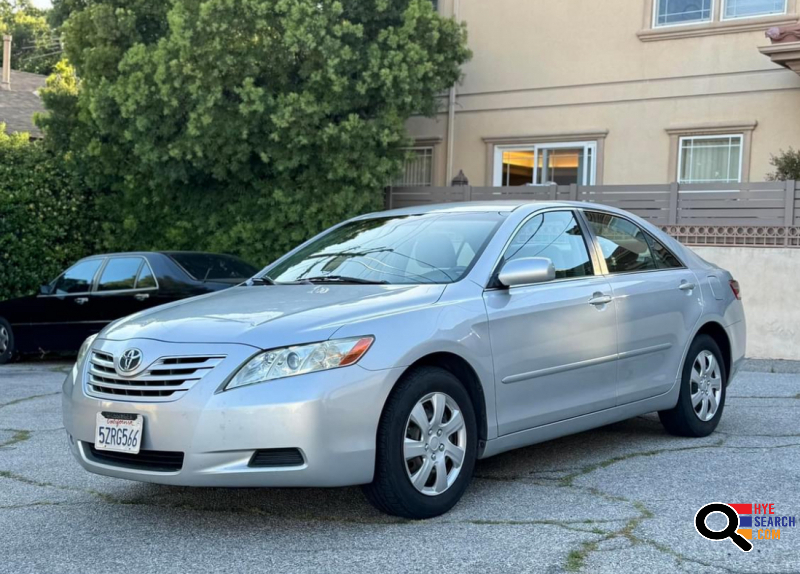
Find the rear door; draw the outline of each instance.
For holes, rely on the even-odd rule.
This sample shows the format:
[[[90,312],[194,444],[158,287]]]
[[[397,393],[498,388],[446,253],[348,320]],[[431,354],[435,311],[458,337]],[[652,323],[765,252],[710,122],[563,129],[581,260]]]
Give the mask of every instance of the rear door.
[[[572,210],[551,210],[532,215],[516,232],[497,267],[507,261],[522,257],[547,257],[556,267],[556,280],[539,284],[487,289],[484,294],[489,322],[489,331],[495,368],[498,428],[501,435],[523,430],[612,407],[616,404],[616,331],[615,306],[607,280],[597,271],[588,247],[586,231]]]
[[[117,319],[130,315],[150,307],[152,298],[157,290],[157,284],[151,268],[145,258],[140,256],[117,256],[109,258],[101,272],[92,299],[92,304],[95,308],[99,319],[106,324]]]
[[[696,276],[668,249],[632,221],[620,215],[588,210],[584,210],[584,214],[595,237],[599,255],[612,291],[617,311],[619,356],[618,363],[618,404],[624,404],[666,393],[673,386],[679,374],[684,349],[702,313],[702,299]]]

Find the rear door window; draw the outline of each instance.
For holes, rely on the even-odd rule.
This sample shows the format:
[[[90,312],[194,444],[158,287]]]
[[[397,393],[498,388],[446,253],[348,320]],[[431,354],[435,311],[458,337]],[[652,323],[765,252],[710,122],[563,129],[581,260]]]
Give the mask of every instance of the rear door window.
[[[645,234],[638,226],[626,219],[605,213],[587,211],[585,214],[601,248],[609,273],[625,273],[654,270],[658,268]]]
[[[113,291],[134,290],[136,279],[143,262],[143,259],[139,257],[113,257],[107,264],[102,273],[98,284],[97,291]]]

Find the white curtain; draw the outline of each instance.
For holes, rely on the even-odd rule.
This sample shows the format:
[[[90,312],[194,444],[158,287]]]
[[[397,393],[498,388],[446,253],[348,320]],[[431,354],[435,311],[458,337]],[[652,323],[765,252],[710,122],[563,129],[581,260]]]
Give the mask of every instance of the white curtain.
[[[740,181],[741,141],[740,136],[727,136],[713,139],[687,138],[682,140],[681,161],[681,183],[711,183],[718,182],[723,183],[736,182]]]

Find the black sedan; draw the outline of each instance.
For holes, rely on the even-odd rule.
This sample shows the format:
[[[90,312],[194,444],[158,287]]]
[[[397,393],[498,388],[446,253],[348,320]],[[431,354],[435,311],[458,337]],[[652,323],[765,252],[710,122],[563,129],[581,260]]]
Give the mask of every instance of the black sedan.
[[[193,252],[133,252],[91,256],[77,262],[49,284],[41,286],[39,294],[0,302],[0,364],[8,362],[15,354],[77,351],[83,341],[112,321],[148,308],[196,295],[224,289],[242,282],[255,274],[258,269],[238,258],[227,255]]]

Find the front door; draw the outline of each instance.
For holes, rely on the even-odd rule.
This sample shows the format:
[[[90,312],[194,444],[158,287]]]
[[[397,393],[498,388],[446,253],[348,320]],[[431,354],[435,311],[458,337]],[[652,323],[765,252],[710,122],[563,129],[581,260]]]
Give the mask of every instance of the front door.
[[[617,310],[619,347],[618,373],[619,383],[619,405],[656,396],[669,391],[679,375],[684,349],[702,313],[702,301],[696,276],[688,269],[662,244],[631,221],[623,217],[605,213],[586,211],[585,215],[601,249]]]
[[[503,435],[613,407],[616,402],[616,355],[617,351],[615,305],[607,279],[597,273],[587,248],[584,231],[571,210],[557,210],[537,213],[521,225],[497,267],[510,260],[523,257],[548,257],[556,267],[556,281],[510,288],[489,288],[484,293],[495,369],[497,413],[499,434]]]
[[[82,260],[72,266],[53,282],[50,294],[39,295],[31,306],[31,312],[24,325],[15,328],[20,342],[20,348],[26,352],[47,351],[70,351],[77,350],[85,338],[99,329],[91,302],[91,292],[96,275],[104,260],[100,258]]]

